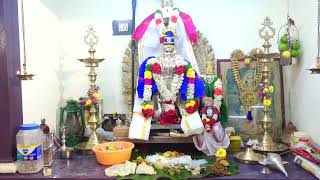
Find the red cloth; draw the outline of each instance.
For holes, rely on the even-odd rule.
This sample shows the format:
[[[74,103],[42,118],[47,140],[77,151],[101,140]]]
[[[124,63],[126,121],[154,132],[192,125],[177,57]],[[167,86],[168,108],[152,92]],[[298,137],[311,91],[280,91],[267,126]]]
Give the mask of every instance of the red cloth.
[[[194,24],[191,17],[187,14],[183,12],[180,12],[180,17],[181,17],[185,27],[185,29],[190,40],[192,44],[196,44],[198,39],[198,36],[195,25]]]
[[[198,39],[198,36],[195,25],[194,24],[191,17],[187,14],[183,12],[180,12],[179,16],[180,16],[184,24],[186,32],[192,44],[196,44]],[[142,21],[142,22],[136,29],[132,35],[132,39],[135,41],[139,41],[141,39],[148,28],[150,23],[154,18],[154,13],[153,13],[150,15]],[[175,19],[176,18],[172,17],[173,19],[171,20],[175,21]]]
[[[132,35],[132,39],[135,41],[139,41],[142,37],[149,26],[150,22],[154,19],[154,13],[153,13],[150,15],[145,19],[143,21],[136,29]]]

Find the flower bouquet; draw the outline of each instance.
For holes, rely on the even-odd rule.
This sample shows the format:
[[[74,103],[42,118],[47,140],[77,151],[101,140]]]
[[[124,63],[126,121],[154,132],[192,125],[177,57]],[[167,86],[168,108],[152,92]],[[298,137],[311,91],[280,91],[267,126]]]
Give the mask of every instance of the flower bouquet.
[[[78,99],[80,105],[84,107],[85,114],[85,118],[87,122],[88,121],[90,117],[90,111],[93,106],[96,110],[96,116],[100,119],[102,119],[103,114],[102,109],[102,99],[100,99],[100,95],[98,91],[99,91],[99,87],[95,87],[95,88],[90,87],[87,92],[87,95],[83,97],[80,97],[79,100]]]
[[[79,103],[85,107],[85,109],[90,111],[90,109],[93,105],[96,109],[98,109],[100,94],[98,93],[99,89],[99,87],[95,87],[95,88],[90,87],[88,91],[87,92],[87,96],[83,97],[80,97],[79,99]]]
[[[262,101],[264,106],[268,107],[267,108],[271,106],[272,104],[272,96],[274,92],[274,86],[270,85],[272,86],[261,86],[260,89],[259,93],[259,97]]]

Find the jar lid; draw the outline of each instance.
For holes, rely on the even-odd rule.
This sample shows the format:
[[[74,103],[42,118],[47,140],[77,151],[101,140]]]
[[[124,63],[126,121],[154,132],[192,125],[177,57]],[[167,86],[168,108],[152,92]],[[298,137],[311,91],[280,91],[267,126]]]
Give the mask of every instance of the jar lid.
[[[31,130],[38,129],[40,126],[37,124],[21,124],[20,126],[20,130]]]

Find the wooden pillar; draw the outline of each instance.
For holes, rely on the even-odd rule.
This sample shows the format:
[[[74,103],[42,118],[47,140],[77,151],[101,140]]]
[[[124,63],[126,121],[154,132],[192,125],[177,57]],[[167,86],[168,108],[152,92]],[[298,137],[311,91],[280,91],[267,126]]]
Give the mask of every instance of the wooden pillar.
[[[0,0],[0,162],[10,162],[14,160],[16,155],[16,145],[15,136],[18,130],[19,125],[22,123],[22,102],[21,83],[16,76],[16,71],[20,69],[20,64],[19,35],[19,31],[18,8],[17,0]]]

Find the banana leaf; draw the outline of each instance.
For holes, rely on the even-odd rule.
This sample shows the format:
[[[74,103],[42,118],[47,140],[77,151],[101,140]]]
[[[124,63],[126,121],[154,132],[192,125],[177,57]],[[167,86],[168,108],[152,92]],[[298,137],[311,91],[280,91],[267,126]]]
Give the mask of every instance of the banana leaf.
[[[198,156],[193,156],[192,159],[206,159],[208,163],[204,165],[205,169],[201,171],[202,172],[198,175],[192,175],[191,171],[183,170],[182,169],[181,173],[172,175],[168,172],[166,170],[160,169],[162,170],[155,169],[157,173],[158,174],[152,175],[143,175],[135,174],[122,177],[117,177],[118,180],[128,179],[137,180],[155,180],[159,178],[166,178],[174,180],[183,180],[193,178],[198,178],[210,176],[221,176],[220,174],[216,174],[211,168],[216,159],[214,158],[216,157]],[[227,171],[232,175],[236,174],[240,172],[238,165],[235,162],[227,160],[230,164]],[[131,159],[133,160],[140,156],[144,158],[146,157],[146,155],[138,151],[134,151]]]

